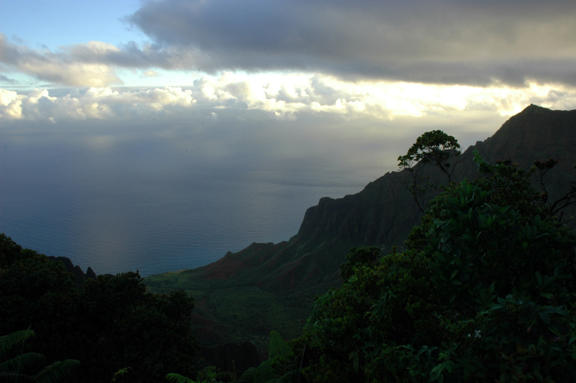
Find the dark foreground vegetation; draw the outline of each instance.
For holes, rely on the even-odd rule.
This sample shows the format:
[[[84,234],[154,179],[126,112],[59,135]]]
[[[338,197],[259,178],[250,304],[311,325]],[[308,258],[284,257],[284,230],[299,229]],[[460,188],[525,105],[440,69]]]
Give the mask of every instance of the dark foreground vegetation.
[[[0,334],[10,334],[17,330],[32,329],[36,334],[17,348],[6,354],[0,362],[0,381],[10,381],[6,374],[15,372],[32,376],[36,374],[32,370],[29,374],[23,366],[1,364],[17,355],[33,352],[45,355],[47,364],[57,361],[71,359],[80,362],[71,376],[63,377],[61,381],[84,382],[111,382],[116,373],[115,382],[163,382],[165,373],[176,370],[191,374],[195,372],[194,344],[189,325],[193,301],[183,293],[177,292],[165,295],[156,295],[147,292],[140,276],[135,273],[89,277],[67,267],[63,260],[48,257],[22,248],[4,235],[0,235]],[[0,342],[0,356],[6,345]]]
[[[556,161],[538,162],[530,173],[504,162],[489,164],[477,155],[475,161],[481,175],[477,179],[452,182],[453,158],[459,152],[454,138],[437,131],[422,137],[400,162],[414,174],[423,160],[440,167],[448,182],[436,198],[425,204],[418,194],[432,186],[415,177],[411,187],[415,204],[421,204],[426,213],[401,248],[383,251],[381,247],[359,247],[350,251],[340,269],[342,283],[317,298],[299,336],[287,342],[276,330],[269,335],[267,360],[244,371],[233,366],[224,372],[207,366],[203,352],[196,348],[192,333],[193,300],[184,292],[150,293],[137,273],[97,276],[80,272],[63,259],[50,258],[22,248],[5,236],[0,235],[0,334],[7,334],[0,339],[0,381],[109,382],[317,382],[576,382],[576,236],[564,223],[563,208],[574,202],[576,187],[551,200],[544,178]],[[534,176],[540,188],[534,189]]]
[[[524,172],[505,164],[492,165],[482,164],[486,175],[476,181],[452,185],[433,201],[420,225],[414,228],[402,253],[382,254],[378,248],[362,248],[351,251],[342,269],[343,285],[326,293],[317,300],[301,336],[292,343],[291,352],[275,362],[275,368],[259,367],[268,371],[267,380],[249,379],[244,381],[268,381],[282,377],[279,381],[328,382],[576,382],[576,278],[575,237],[552,213],[550,205],[543,203],[542,194],[532,189]]]

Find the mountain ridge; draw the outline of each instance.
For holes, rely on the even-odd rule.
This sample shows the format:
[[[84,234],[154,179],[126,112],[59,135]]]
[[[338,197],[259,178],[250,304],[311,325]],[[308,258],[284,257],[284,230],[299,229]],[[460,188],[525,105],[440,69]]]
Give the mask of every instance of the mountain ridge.
[[[229,253],[217,261],[196,269],[148,277],[145,282],[154,291],[166,291],[176,288],[185,288],[196,297],[199,315],[212,324],[211,333],[202,330],[205,342],[252,341],[258,343],[264,339],[269,330],[276,329],[288,337],[297,335],[315,296],[340,283],[339,267],[351,247],[374,245],[389,251],[396,247],[401,248],[411,229],[420,219],[421,213],[408,189],[412,181],[412,174],[406,170],[387,173],[366,185],[360,192],[336,199],[324,197],[315,205],[306,210],[298,233],[288,240],[278,243],[255,243],[236,253]],[[475,152],[489,162],[511,160],[524,168],[530,167],[535,161],[556,158],[560,164],[547,175],[550,185],[569,185],[574,178],[572,166],[576,163],[576,111],[555,111],[531,104],[520,113],[512,117],[492,136],[471,146],[452,162],[454,181],[478,177],[478,171],[473,159]],[[431,182],[438,185],[447,184],[446,176],[431,164],[417,164],[417,172],[420,182]],[[220,306],[226,302],[248,306],[236,308],[243,310],[245,316],[235,317],[234,309],[226,310]],[[551,198],[559,198],[564,187],[554,186],[550,193]],[[429,201],[438,191],[431,190],[421,196],[423,202]]]

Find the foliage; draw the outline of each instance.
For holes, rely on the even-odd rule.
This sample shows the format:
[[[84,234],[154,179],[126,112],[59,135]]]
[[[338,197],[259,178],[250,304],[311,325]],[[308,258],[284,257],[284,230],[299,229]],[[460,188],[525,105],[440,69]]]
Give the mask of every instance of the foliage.
[[[167,374],[166,375],[166,381],[170,383],[195,383],[197,382],[185,376],[175,373],[169,373]]]
[[[296,367],[295,354],[291,345],[283,339],[281,335],[276,331],[271,331],[269,338],[268,351],[268,359],[262,363],[258,367],[248,368],[237,382],[242,383],[275,383],[288,382],[292,381]]]
[[[48,383],[55,383],[60,382],[64,379],[71,376],[80,363],[76,360],[70,359],[60,361],[56,361],[46,366],[46,358],[42,354],[31,352],[20,353],[17,348],[21,350],[25,342],[36,334],[33,330],[28,329],[16,331],[0,337],[0,381],[5,382],[25,382]]]
[[[341,275],[343,280],[348,280],[356,271],[358,266],[368,265],[372,265],[377,264],[379,260],[381,255],[379,249],[374,247],[363,247],[361,248],[354,249],[347,254],[345,263],[341,265]]]
[[[483,163],[485,175],[476,181],[450,185],[431,205],[421,224],[412,231],[404,253],[383,255],[375,259],[378,249],[354,249],[342,269],[345,281],[342,287],[330,291],[318,299],[298,345],[307,352],[302,372],[308,382],[346,382],[355,381],[378,382],[489,382],[576,381],[576,275],[574,247],[576,239],[551,213],[539,194],[532,190],[525,173],[507,164],[488,165]]]
[[[35,335],[34,331],[29,329],[16,331],[0,337],[0,359],[5,359],[12,349],[13,350],[17,346],[23,343],[30,338]]]
[[[195,380],[187,377],[183,375],[176,373],[170,373],[166,374],[165,378],[168,383],[220,383],[226,381],[230,381],[230,374],[226,372],[219,371],[215,366],[207,366],[198,372],[197,377]]]
[[[65,268],[60,261],[20,247],[4,235],[0,235],[0,329],[0,333],[8,333],[21,328],[33,327],[38,335],[31,340],[31,347],[48,357],[50,361],[73,358],[82,361],[79,372],[83,377],[83,382],[109,382],[113,379],[119,382],[157,382],[162,380],[167,372],[177,370],[189,375],[195,373],[194,346],[190,326],[192,299],[180,291],[161,295],[148,293],[141,278],[136,272],[79,279]]]
[[[569,190],[563,195],[554,201],[550,201],[549,208],[552,214],[558,215],[561,220],[563,215],[563,210],[570,206],[576,205],[576,182],[572,182]],[[559,163],[553,159],[549,159],[545,161],[535,161],[532,171],[536,171],[541,190],[542,190],[542,198],[546,203],[550,197],[544,179],[547,173]],[[574,166],[575,170],[576,166]]]
[[[59,382],[71,375],[71,371],[75,370],[80,364],[79,361],[72,359],[65,360],[59,361],[54,362],[37,373],[34,377],[35,382],[42,383],[52,383]]]
[[[460,146],[458,142],[454,137],[447,134],[440,130],[434,130],[425,133],[418,137],[416,141],[410,148],[406,154],[398,157],[399,166],[402,168],[410,168],[415,164],[421,162],[431,162],[437,165],[450,179],[451,175],[448,170],[449,165],[446,161],[452,156],[460,153]]]
[[[129,367],[125,367],[118,370],[113,374],[112,379],[112,383],[117,383],[129,381],[131,378],[132,373],[133,369]]]
[[[425,209],[422,200],[423,195],[428,189],[437,187],[435,183],[431,183],[426,180],[419,179],[416,174],[417,164],[432,163],[446,175],[449,183],[452,182],[452,174],[455,167],[450,167],[450,159],[460,154],[460,145],[456,139],[440,130],[434,130],[425,133],[418,137],[416,141],[410,148],[406,154],[398,157],[398,167],[408,170],[413,178],[409,190],[413,197],[416,204],[422,213]]]

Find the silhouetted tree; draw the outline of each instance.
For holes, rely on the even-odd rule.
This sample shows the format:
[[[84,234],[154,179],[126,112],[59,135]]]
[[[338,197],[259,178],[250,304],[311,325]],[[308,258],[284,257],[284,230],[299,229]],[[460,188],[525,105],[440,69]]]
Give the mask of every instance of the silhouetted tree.
[[[416,141],[410,148],[406,154],[398,157],[398,163],[399,167],[410,171],[412,178],[412,183],[409,190],[413,197],[416,204],[421,212],[424,212],[424,207],[419,197],[420,193],[424,192],[433,185],[426,183],[419,183],[415,168],[417,164],[431,163],[438,167],[447,177],[449,184],[452,180],[453,166],[451,169],[449,160],[460,153],[460,146],[456,139],[440,130],[433,130],[425,133],[418,137]]]

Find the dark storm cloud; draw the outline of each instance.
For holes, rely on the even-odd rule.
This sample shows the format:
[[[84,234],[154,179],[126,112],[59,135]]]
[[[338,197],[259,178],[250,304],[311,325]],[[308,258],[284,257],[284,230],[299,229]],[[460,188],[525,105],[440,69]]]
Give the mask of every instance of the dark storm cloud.
[[[451,0],[435,1],[414,0],[402,2],[367,0],[161,0],[146,2],[129,20],[152,38],[155,44],[146,52],[132,45],[132,55],[141,57],[141,62],[160,62],[160,66],[198,69],[208,71],[227,69],[265,70],[272,69],[305,70],[327,72],[347,78],[381,78],[440,83],[488,84],[494,82],[520,84],[530,79],[575,84],[576,80],[576,2],[565,0],[541,1],[530,0],[494,1]]]

